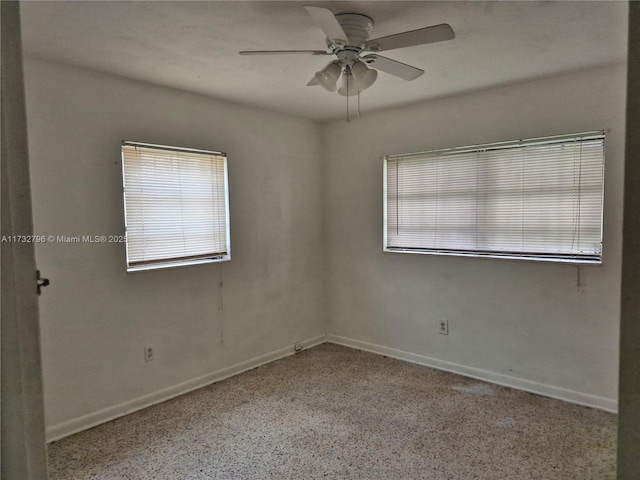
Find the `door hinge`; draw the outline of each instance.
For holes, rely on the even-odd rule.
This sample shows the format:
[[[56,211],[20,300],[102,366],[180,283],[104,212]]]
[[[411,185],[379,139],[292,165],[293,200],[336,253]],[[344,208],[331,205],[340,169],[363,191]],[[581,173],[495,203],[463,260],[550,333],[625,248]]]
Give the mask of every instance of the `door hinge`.
[[[41,293],[41,288],[47,286],[51,283],[50,282],[48,278],[41,278],[40,271],[36,269],[36,276],[37,294],[40,295]]]

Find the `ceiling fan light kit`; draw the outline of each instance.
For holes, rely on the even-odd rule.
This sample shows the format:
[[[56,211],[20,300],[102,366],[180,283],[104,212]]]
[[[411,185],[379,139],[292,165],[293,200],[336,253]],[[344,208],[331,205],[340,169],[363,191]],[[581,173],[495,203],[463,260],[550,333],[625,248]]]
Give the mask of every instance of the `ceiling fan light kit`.
[[[355,82],[355,86],[360,92],[370,87],[376,80],[379,73],[375,70],[368,68],[364,62],[358,60],[351,68],[352,75],[354,76]]]
[[[343,75],[341,81],[341,86],[339,90],[338,88],[338,93],[342,96],[355,96],[358,92],[354,85],[354,81],[351,74],[347,75]]]
[[[311,86],[319,85],[329,92],[336,92],[346,97],[357,95],[374,84],[379,70],[408,81],[414,80],[425,72],[421,69],[375,54],[361,55],[366,52],[377,52],[455,39],[454,30],[446,23],[373,39],[369,39],[375,22],[366,15],[351,13],[335,14],[329,9],[313,6],[303,6],[326,37],[326,44],[329,51],[317,50],[241,51],[241,55],[301,54],[320,55],[334,55],[338,58],[321,69],[306,85]],[[342,75],[341,87],[337,90],[337,83]]]
[[[341,74],[341,68],[337,60],[330,63],[320,71],[315,74],[315,78],[320,86],[326,90],[330,92],[336,92],[336,87],[337,81]]]

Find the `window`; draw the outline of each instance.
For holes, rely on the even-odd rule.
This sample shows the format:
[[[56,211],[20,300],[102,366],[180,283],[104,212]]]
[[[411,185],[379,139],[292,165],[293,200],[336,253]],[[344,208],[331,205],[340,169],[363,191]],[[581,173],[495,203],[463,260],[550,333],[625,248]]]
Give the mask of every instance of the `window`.
[[[223,153],[182,148],[127,142],[123,142],[122,155],[126,237],[127,271],[134,271],[230,260],[229,210],[228,203],[227,159]]]
[[[601,263],[602,238],[604,144],[604,132],[592,132],[583,134],[532,139],[384,157],[384,250],[394,252],[497,257],[580,263]]]

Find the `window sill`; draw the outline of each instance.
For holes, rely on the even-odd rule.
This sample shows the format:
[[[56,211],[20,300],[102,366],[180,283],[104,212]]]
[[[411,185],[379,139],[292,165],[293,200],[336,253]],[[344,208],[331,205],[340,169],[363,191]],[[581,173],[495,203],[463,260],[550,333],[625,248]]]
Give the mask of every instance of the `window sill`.
[[[213,263],[219,263],[232,260],[230,255],[226,255],[218,258],[201,259],[186,261],[181,261],[161,263],[146,265],[127,267],[127,273],[133,273],[143,271],[155,270],[197,265]]]
[[[391,248],[384,247],[382,252],[389,253],[420,254],[425,255],[450,256],[460,257],[483,258],[528,261],[549,263],[579,265],[589,265],[602,266],[602,258],[597,259],[562,257],[544,256],[508,254],[474,252],[441,251],[437,250],[413,249]]]

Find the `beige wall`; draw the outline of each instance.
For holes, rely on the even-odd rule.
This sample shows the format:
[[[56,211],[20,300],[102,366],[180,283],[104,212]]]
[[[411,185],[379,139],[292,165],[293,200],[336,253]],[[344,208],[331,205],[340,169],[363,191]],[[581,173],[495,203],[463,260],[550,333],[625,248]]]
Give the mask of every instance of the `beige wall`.
[[[121,235],[123,227],[119,146],[122,139],[225,151],[229,155],[232,261],[223,264],[126,274],[123,244],[37,244],[38,267],[53,281],[41,299],[42,346],[47,424],[55,437],[185,390],[194,380],[287,348],[295,342],[320,338],[327,331],[333,339],[495,381],[613,410],[617,396],[625,67],[610,67],[374,113],[366,113],[366,92],[362,99],[364,114],[347,125],[343,121],[321,124],[102,74],[31,59],[25,65],[35,232],[44,235]],[[382,156],[388,154],[607,128],[604,266],[582,267],[580,288],[575,266],[515,261],[382,253]],[[157,359],[145,364],[142,347],[153,345]],[[450,336],[438,335],[437,321],[449,320]],[[223,280],[224,315],[218,313],[220,274]]]
[[[341,120],[324,126],[325,206],[329,332],[345,343],[384,352],[575,401],[615,409],[617,381],[621,247],[621,210],[624,148],[625,68],[605,68],[375,113],[367,113],[347,126]],[[573,266],[519,261],[382,253],[382,159],[383,155],[541,136],[610,128],[606,138],[604,265],[582,267],[582,287],[577,287],[577,268]],[[438,335],[438,320],[449,320],[449,336]],[[366,110],[366,92],[361,101]]]
[[[60,433],[116,414],[131,401],[247,360],[301,342],[323,333],[321,216],[320,147],[319,126],[309,121],[87,71],[31,60],[25,66],[35,230],[40,235],[116,235],[124,233],[121,185],[120,142],[128,140],[224,151],[228,154],[231,216],[232,262],[126,274],[124,244],[72,244],[50,243],[36,245],[37,265],[52,282],[41,298],[42,347],[47,425]],[[156,360],[145,364],[142,351],[147,344],[154,347]],[[223,276],[223,317],[218,311],[220,295],[218,284]],[[86,415],[90,417],[66,428],[60,426]],[[220,343],[224,323],[224,343]]]

